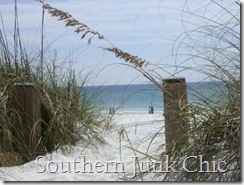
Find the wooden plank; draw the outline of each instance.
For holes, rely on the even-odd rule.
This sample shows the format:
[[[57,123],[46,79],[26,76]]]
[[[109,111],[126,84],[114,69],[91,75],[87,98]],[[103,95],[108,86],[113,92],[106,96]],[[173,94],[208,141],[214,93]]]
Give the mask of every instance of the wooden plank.
[[[170,93],[164,93],[164,106],[165,126],[166,148],[167,154],[171,154],[173,149],[177,151],[179,151],[180,150],[182,145],[186,144],[188,141],[187,133],[188,127],[188,123],[184,120],[182,119],[181,114],[185,111],[184,107],[187,103],[187,92],[185,78],[176,78],[172,79],[164,79],[163,81],[165,89]]]
[[[22,153],[24,151],[19,151],[21,145],[23,150],[27,153],[31,155],[30,157],[35,157],[38,155],[43,153],[43,147],[41,142],[43,130],[43,126],[42,124],[43,118],[47,124],[50,120],[50,111],[44,102],[42,97],[40,93],[34,84],[28,83],[22,84],[16,84],[13,91],[13,100],[12,105],[16,111],[14,114],[14,120],[13,135],[19,142],[15,148],[16,152]]]

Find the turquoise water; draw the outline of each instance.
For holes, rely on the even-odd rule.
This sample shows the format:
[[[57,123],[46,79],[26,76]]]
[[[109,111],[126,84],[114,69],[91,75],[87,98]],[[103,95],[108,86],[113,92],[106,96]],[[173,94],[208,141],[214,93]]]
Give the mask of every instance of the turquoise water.
[[[131,113],[132,112],[144,113],[144,112],[148,113],[149,106],[154,106],[154,113],[159,113],[163,112],[164,103],[163,100],[163,94],[158,87],[153,84],[139,84],[135,85],[123,85],[101,86],[94,86],[86,87],[86,92],[91,95],[95,95],[93,100],[97,106],[102,108],[103,112],[109,112],[109,107],[114,107],[118,111]],[[187,84],[187,96],[189,102],[194,102],[199,101],[197,97],[199,93],[203,95],[208,98],[214,98],[217,87],[218,89],[221,85],[220,82],[191,82]],[[190,90],[194,88],[194,91]],[[197,91],[198,93],[194,92]]]

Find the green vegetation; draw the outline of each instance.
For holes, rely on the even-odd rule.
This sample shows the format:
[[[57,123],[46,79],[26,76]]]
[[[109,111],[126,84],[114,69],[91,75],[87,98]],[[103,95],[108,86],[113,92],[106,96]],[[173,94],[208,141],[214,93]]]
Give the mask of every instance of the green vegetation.
[[[38,144],[43,147],[42,151],[51,152],[60,146],[69,145],[74,145],[78,141],[88,144],[96,144],[104,142],[102,136],[104,129],[108,129],[105,118],[101,115],[96,106],[92,100],[93,96],[89,95],[84,91],[87,75],[82,77],[82,79],[77,79],[77,75],[70,65],[68,69],[61,68],[57,65],[56,56],[53,58],[46,58],[43,52],[37,51],[35,55],[31,55],[27,53],[24,45],[21,41],[21,37],[18,31],[18,25],[15,26],[14,44],[9,42],[5,33],[3,21],[0,31],[0,121],[0,166],[6,166],[19,165],[34,159],[34,157],[27,147],[13,135],[14,130],[21,136],[17,138],[22,138],[24,134],[20,131],[15,130],[14,123],[14,114],[21,115],[15,110],[11,104],[13,87],[17,83],[34,83],[40,92],[44,100],[51,112],[51,120],[47,123],[44,122],[45,132]],[[20,116],[18,121],[22,122]],[[34,131],[36,124],[33,124]],[[30,140],[33,138],[30,135]]]

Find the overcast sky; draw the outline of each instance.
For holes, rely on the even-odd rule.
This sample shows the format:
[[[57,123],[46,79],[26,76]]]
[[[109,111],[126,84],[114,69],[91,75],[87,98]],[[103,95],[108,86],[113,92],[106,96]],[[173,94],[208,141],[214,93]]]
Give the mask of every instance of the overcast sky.
[[[111,42],[119,48],[134,55],[136,55],[149,61],[154,64],[159,64],[160,66],[175,65],[174,61],[170,56],[174,42],[179,35],[184,32],[182,21],[182,10],[185,0],[45,0],[45,2],[57,8],[70,13],[75,18],[84,23],[104,36]],[[91,73],[92,77],[88,80],[91,85],[108,84],[126,84],[131,83],[135,84],[148,83],[148,80],[135,70],[125,65],[124,61],[115,58],[112,53],[106,52],[99,48],[100,46],[105,47],[110,46],[102,40],[93,39],[91,45],[87,45],[86,40],[80,40],[81,35],[74,34],[72,28],[65,28],[64,23],[58,21],[45,12],[45,48],[47,48],[45,55],[49,61],[57,51],[57,64],[64,68],[69,67],[68,63],[73,63],[73,67],[77,72],[82,71],[82,74]],[[40,49],[41,27],[41,4],[34,0],[18,0],[18,13],[20,30],[22,41],[26,47],[29,54],[34,55]],[[1,0],[0,9],[7,35],[11,39],[13,35],[14,17],[14,0]],[[186,81],[198,81],[204,79],[204,76],[199,74],[186,71],[176,75],[186,77]],[[190,9],[196,12],[203,11],[207,1],[195,0],[190,2]],[[175,68],[164,68],[168,72],[163,71],[159,71],[162,78],[169,78],[170,74],[175,72]],[[211,16],[216,10],[213,5],[206,14]]]

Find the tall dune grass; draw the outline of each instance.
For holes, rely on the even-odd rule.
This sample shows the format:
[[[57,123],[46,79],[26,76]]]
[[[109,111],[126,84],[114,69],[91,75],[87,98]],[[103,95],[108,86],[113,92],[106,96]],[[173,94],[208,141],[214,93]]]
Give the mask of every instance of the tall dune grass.
[[[8,40],[4,29],[4,20],[2,20],[0,31],[0,118],[0,166],[6,166],[19,165],[34,159],[34,155],[35,151],[29,151],[28,146],[25,145],[13,135],[13,131],[19,134],[18,138],[24,138],[23,133],[14,127],[14,115],[21,115],[11,105],[12,90],[16,83],[34,83],[37,87],[51,111],[51,120],[47,123],[43,122],[45,128],[47,128],[40,141],[39,144],[44,152],[51,152],[63,145],[74,145],[78,140],[88,144],[95,144],[95,142],[103,142],[102,133],[105,128],[105,118],[100,113],[92,100],[93,96],[87,96],[84,88],[88,75],[83,75],[82,78],[77,78],[78,76],[70,65],[68,69],[64,69],[58,66],[56,58],[46,58],[45,53],[37,51],[34,57],[26,52],[25,43],[22,43],[18,23],[15,27],[14,44]],[[33,123],[33,131],[38,123]],[[41,67],[38,62],[42,63]],[[20,117],[18,121],[22,121]],[[31,134],[30,139],[32,138]]]

